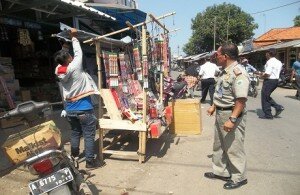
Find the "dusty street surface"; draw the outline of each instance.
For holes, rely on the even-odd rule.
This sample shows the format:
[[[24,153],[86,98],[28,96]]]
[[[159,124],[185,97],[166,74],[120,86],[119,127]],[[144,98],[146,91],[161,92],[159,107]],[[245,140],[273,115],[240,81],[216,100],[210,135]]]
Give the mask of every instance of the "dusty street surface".
[[[104,194],[102,195],[119,194],[125,190],[131,194],[156,194],[160,195],[165,194],[191,195],[208,194],[255,194],[296,195],[300,194],[300,133],[299,129],[300,123],[299,117],[300,101],[294,99],[295,90],[277,88],[272,97],[286,108],[278,119],[271,120],[264,120],[258,119],[258,114],[261,114],[260,95],[256,98],[249,98],[248,105],[248,117],[245,142],[248,162],[248,184],[236,190],[228,191],[223,189],[224,181],[214,180],[210,180],[203,177],[204,172],[211,171],[211,160],[213,137],[213,128],[214,118],[206,116],[206,110],[208,107],[208,103],[202,105],[202,114],[203,130],[201,135],[189,136],[177,136],[166,134],[159,140],[150,140],[147,145],[147,152],[148,160],[144,164],[140,164],[136,161],[112,159],[105,159],[106,166],[92,171],[93,176],[89,178],[90,186],[94,194]],[[0,183],[1,194],[24,194],[28,193],[27,182],[31,176],[25,171],[16,170],[1,176]],[[3,158],[1,157],[1,168],[3,168]],[[136,137],[131,139],[136,142]],[[84,167],[85,162],[80,165]],[[68,144],[65,148],[69,148]]]

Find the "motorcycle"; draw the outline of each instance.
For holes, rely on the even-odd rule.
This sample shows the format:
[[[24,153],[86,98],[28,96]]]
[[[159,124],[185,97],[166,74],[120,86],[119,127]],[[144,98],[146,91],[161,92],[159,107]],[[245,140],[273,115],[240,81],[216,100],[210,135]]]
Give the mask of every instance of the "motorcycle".
[[[257,86],[259,81],[259,79],[256,75],[255,73],[251,72],[249,74],[248,72],[250,79],[250,84],[248,94],[250,96],[256,98],[258,94]]]
[[[163,97],[164,105],[167,105],[169,100],[176,99],[186,98],[187,90],[187,82],[179,75],[176,80],[176,81],[169,77],[164,78],[164,88]]]
[[[31,174],[37,176],[37,179],[30,181],[28,185],[32,195],[37,195],[46,193],[52,195],[66,195],[87,193],[88,194],[92,194],[89,189],[87,184],[84,181],[84,177],[82,173],[78,170],[78,162],[62,148],[58,147],[59,148],[44,149],[38,144],[34,145],[39,148],[33,151],[33,156],[31,156],[22,162],[21,165],[28,169]],[[12,117],[16,117],[20,116],[25,118],[27,127],[29,123],[28,115],[30,117],[34,113],[39,113],[39,117],[45,117],[47,120],[49,112],[48,111],[52,109],[52,105],[61,104],[63,103],[55,103],[27,101],[22,103],[18,104],[15,109],[9,111],[0,117],[0,119],[4,119]],[[26,147],[33,149],[32,143],[26,143]]]
[[[292,84],[294,83],[290,81],[294,79],[291,79],[292,75],[292,72],[287,70],[286,68],[282,68],[282,70],[281,70],[278,82],[278,86],[281,87],[295,88],[294,84]]]

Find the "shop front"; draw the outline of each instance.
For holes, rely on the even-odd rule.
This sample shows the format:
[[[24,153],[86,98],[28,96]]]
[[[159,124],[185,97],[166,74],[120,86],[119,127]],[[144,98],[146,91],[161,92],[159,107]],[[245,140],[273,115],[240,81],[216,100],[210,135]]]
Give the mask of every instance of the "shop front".
[[[109,27],[108,23],[115,21],[115,18],[89,7],[87,7],[83,4],[74,4],[70,1],[66,0],[34,1],[1,0],[0,27],[0,68],[1,84],[0,89],[1,93],[0,100],[0,108],[5,111],[10,109],[20,102],[30,100],[55,102],[61,100],[54,73],[55,65],[53,59],[53,54],[57,51],[61,49],[61,45],[57,38],[51,36],[61,31],[60,26],[60,22],[78,28],[88,28],[89,32],[95,29],[101,29],[104,33],[109,32]],[[92,22],[95,27],[90,25]]]

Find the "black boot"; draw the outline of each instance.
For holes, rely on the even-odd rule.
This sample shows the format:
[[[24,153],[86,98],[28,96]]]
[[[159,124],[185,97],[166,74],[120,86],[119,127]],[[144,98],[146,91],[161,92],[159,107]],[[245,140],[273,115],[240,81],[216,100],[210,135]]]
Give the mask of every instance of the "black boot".
[[[77,148],[71,147],[71,156],[74,157],[74,158],[79,156],[79,148]]]
[[[86,160],[86,168],[95,168],[99,167],[99,165],[96,160],[97,159],[88,159],[90,160]]]

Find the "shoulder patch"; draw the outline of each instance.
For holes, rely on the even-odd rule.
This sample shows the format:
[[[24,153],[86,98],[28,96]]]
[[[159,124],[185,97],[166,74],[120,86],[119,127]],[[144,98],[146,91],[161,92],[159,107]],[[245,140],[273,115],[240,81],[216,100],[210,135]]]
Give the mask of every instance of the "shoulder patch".
[[[242,72],[239,67],[235,67],[233,70],[234,74],[237,76],[241,74],[242,74]]]
[[[242,85],[243,83],[243,81],[242,80],[238,80],[237,83],[237,85]]]

